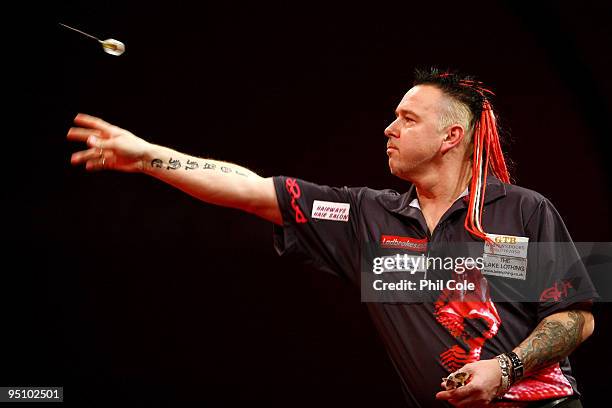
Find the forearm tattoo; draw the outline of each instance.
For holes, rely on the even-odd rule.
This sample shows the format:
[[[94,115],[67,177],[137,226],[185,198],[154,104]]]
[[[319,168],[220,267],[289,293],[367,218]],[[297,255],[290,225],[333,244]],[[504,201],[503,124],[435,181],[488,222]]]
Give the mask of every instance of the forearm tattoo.
[[[158,158],[151,160],[150,165],[153,168],[157,168],[169,170],[178,170],[182,168],[186,171],[199,169],[204,170],[219,170],[224,173],[234,173],[241,176],[248,177],[250,176],[243,171],[225,166],[218,166],[214,163],[204,161],[201,163],[191,160],[187,160],[186,164],[182,167],[181,160],[169,158],[168,163],[164,163],[164,161]]]
[[[179,160],[178,159],[174,160],[171,157],[168,164],[168,165],[166,168],[169,170],[175,170],[181,168],[181,164]]]
[[[189,160],[187,160],[187,163],[185,167],[185,170],[194,170],[198,168],[199,166],[199,164],[197,162]]]
[[[580,311],[570,311],[566,313],[567,318],[562,320],[558,318],[543,319],[534,330],[528,338],[523,341],[515,351],[521,358],[523,362],[525,372],[529,372],[557,362],[568,356],[582,341],[582,333],[585,322],[585,317]]]

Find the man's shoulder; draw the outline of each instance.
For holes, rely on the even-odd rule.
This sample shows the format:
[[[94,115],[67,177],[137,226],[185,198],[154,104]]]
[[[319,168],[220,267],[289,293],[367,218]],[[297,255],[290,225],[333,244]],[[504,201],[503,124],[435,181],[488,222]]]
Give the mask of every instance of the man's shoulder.
[[[538,201],[546,200],[546,197],[540,193],[534,190],[521,186],[514,184],[504,184],[506,191],[507,195],[518,197],[524,197],[528,199],[532,199]]]
[[[544,202],[550,202],[545,196],[538,192],[534,190],[528,188],[513,184],[503,184],[503,185],[505,189],[505,199],[508,201],[520,203],[522,207],[526,205],[529,206],[537,207]]]
[[[404,194],[392,189],[376,189],[368,187],[353,187],[352,189],[358,190],[360,194],[366,197],[371,198],[387,197],[391,198],[395,198],[400,197]]]

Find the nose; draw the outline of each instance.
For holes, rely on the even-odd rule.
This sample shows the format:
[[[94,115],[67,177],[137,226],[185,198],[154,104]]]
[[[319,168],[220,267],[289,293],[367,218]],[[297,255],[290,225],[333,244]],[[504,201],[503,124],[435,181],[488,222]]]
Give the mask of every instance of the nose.
[[[399,138],[399,133],[397,130],[397,119],[392,122],[392,123],[388,125],[384,132],[385,136],[389,138]]]

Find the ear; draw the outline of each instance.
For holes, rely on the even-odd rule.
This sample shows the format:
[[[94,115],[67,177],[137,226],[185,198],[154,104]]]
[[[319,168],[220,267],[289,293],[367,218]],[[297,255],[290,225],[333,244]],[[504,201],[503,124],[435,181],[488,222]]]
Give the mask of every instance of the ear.
[[[455,124],[446,129],[446,134],[442,142],[440,150],[443,155],[447,153],[456,147],[460,145],[464,137],[465,133],[464,129],[460,124]]]

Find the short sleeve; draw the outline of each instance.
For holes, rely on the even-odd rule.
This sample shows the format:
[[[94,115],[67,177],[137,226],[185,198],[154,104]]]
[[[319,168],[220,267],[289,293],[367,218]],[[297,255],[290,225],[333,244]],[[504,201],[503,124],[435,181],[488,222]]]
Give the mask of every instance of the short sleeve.
[[[273,177],[277,198],[283,221],[282,227],[274,225],[274,247],[280,256],[288,255],[296,257],[316,268],[356,283],[359,275],[358,271],[361,247],[357,230],[360,189],[343,187],[339,188],[319,185],[298,179],[281,176]]]
[[[582,260],[559,214],[549,200],[543,199],[527,223],[526,230],[530,239],[529,250],[529,261],[531,271],[537,273],[535,298],[538,302],[537,311],[537,316],[540,320],[554,313],[575,308],[583,309],[592,303],[598,296]]]

